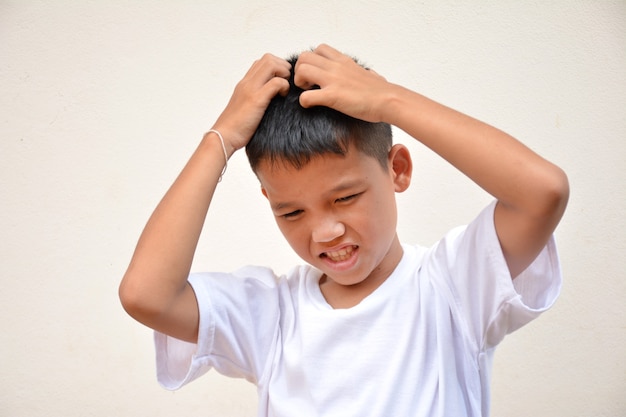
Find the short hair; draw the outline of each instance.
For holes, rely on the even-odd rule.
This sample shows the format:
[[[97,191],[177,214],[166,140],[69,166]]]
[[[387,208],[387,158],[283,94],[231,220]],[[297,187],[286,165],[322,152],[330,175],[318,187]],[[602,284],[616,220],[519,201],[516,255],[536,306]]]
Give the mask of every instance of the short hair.
[[[333,109],[322,106],[307,108],[302,107],[299,102],[300,95],[304,90],[294,84],[294,69],[298,56],[294,55],[287,59],[293,65],[289,81],[290,87],[286,96],[278,95],[271,100],[258,127],[246,147],[246,152],[252,170],[256,173],[259,163],[265,160],[272,164],[279,163],[288,163],[297,169],[301,168],[314,157],[329,154],[345,155],[351,143],[359,151],[378,160],[383,168],[387,168],[387,158],[392,145],[392,135],[391,126],[385,122],[372,123],[351,117]]]

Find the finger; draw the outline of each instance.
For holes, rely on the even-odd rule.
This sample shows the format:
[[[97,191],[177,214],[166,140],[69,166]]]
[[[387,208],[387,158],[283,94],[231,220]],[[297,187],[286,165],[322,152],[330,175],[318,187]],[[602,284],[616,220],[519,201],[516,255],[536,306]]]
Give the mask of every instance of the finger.
[[[284,97],[288,94],[290,87],[289,81],[288,80],[284,78],[280,78],[276,77],[272,81],[275,85],[274,90],[275,88],[276,93],[274,95],[278,94]]]
[[[305,65],[310,65],[324,69],[328,69],[332,65],[332,61],[328,57],[318,54],[314,51],[308,51],[300,54],[296,63],[295,71],[297,71],[300,66]]]
[[[306,64],[297,65],[294,76],[294,81],[295,85],[305,90],[311,89],[314,85],[319,85],[317,81],[321,78],[315,75],[319,72],[317,67],[310,65]]]
[[[289,62],[281,58],[276,57],[275,56],[276,60],[272,62],[273,74],[275,76],[283,78],[289,78],[291,74],[292,67]]]
[[[289,89],[289,83],[287,79],[280,77],[273,77],[261,88],[261,92],[262,96],[266,97],[266,101],[269,103],[270,100],[278,94],[284,96],[288,93]]]
[[[288,61],[270,54],[265,54],[262,58],[254,62],[245,77],[253,80],[257,80],[261,85],[266,83],[269,80],[274,77],[289,78],[291,71],[291,65]]]
[[[309,91],[302,92],[299,97],[299,101],[300,105],[304,108],[307,108],[315,106],[315,95],[311,98],[309,93],[313,93],[313,94],[317,91],[321,91],[319,90],[307,90]]]
[[[313,52],[318,55],[328,59],[334,60],[338,58],[344,57],[345,55],[336,49],[326,44],[322,43],[315,48]]]
[[[327,78],[326,76],[332,69],[329,64],[328,59],[310,52],[308,53],[304,53],[299,57],[294,70],[294,83],[301,88],[307,90],[316,85],[322,85],[324,80]]]
[[[299,102],[302,107],[307,108],[318,106],[333,107],[333,103],[329,102],[329,95],[327,91],[323,89],[315,89],[302,92],[299,97]]]

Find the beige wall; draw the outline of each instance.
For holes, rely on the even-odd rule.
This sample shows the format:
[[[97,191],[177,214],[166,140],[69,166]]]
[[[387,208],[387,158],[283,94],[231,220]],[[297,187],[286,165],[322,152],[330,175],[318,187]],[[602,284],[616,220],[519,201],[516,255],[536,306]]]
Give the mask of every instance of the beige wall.
[[[116,297],[117,285],[148,215],[228,99],[233,86],[254,59],[267,51],[283,56],[324,41],[359,57],[385,77],[501,127],[564,168],[569,175],[573,193],[567,214],[557,232],[565,277],[563,294],[556,306],[539,320],[506,339],[497,354],[493,388],[494,416],[626,416],[626,248],[625,244],[626,180],[626,3],[619,1],[496,2],[420,1],[158,1],[23,1],[0,1],[0,312],[0,416],[252,416],[256,405],[253,386],[213,374],[176,393],[165,392],[155,382],[151,333],[124,314]],[[232,159],[206,226],[214,228],[214,240],[202,239],[195,269],[232,269],[243,263],[270,263],[280,272],[297,260],[279,235],[242,153]],[[402,239],[429,244],[452,226],[469,221],[490,197],[398,130],[396,139],[411,146],[417,166],[414,186],[400,197]]]

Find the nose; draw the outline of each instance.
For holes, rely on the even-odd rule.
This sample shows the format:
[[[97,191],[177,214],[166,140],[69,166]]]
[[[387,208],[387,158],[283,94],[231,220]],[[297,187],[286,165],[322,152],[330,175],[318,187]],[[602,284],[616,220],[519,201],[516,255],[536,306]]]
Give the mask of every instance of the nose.
[[[314,242],[321,243],[325,243],[330,242],[337,238],[341,236],[345,233],[345,228],[344,224],[339,221],[335,219],[326,219],[318,223],[314,228],[312,232],[312,238]]]

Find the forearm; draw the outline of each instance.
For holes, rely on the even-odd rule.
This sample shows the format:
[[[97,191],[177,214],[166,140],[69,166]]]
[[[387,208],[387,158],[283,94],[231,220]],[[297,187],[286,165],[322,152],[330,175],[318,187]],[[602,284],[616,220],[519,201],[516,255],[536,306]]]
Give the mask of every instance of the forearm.
[[[353,117],[372,122],[386,122],[402,129],[438,154],[499,200],[502,204],[530,210],[542,209],[545,205],[536,205],[537,201],[547,201],[555,189],[562,187],[563,176],[560,170],[502,131],[433,101],[417,93],[387,81],[373,71],[364,70],[349,57],[326,45],[322,45],[314,51],[302,54],[296,67],[296,84],[306,89],[318,84],[321,88],[304,91],[299,100],[304,107],[327,106]]]
[[[561,170],[506,133],[494,127],[433,101],[419,94],[398,86],[393,86],[388,97],[383,118],[388,122],[400,128],[445,159],[501,202],[512,207],[522,208],[531,212],[544,210],[545,206],[553,204],[549,201],[555,189],[562,187],[563,176]]]
[[[196,248],[208,209],[225,162],[225,157],[218,137],[211,133],[206,135],[180,174],[156,208],[145,227],[120,287],[120,295],[125,308],[138,320],[151,327],[156,327],[150,322],[172,306],[174,300],[187,289],[187,281]]]
[[[174,337],[192,342],[196,340],[199,320],[197,302],[193,291],[187,280],[196,248],[213,195],[227,159],[238,149],[243,148],[253,135],[271,99],[277,94],[285,94],[289,87],[287,79],[290,74],[291,65],[284,60],[266,53],[261,59],[254,62],[242,80],[238,83],[228,104],[216,122],[215,127],[224,137],[214,132],[207,133],[179,176],[158,205],[145,227],[119,289],[120,298],[126,311],[137,320],[156,330]]]

